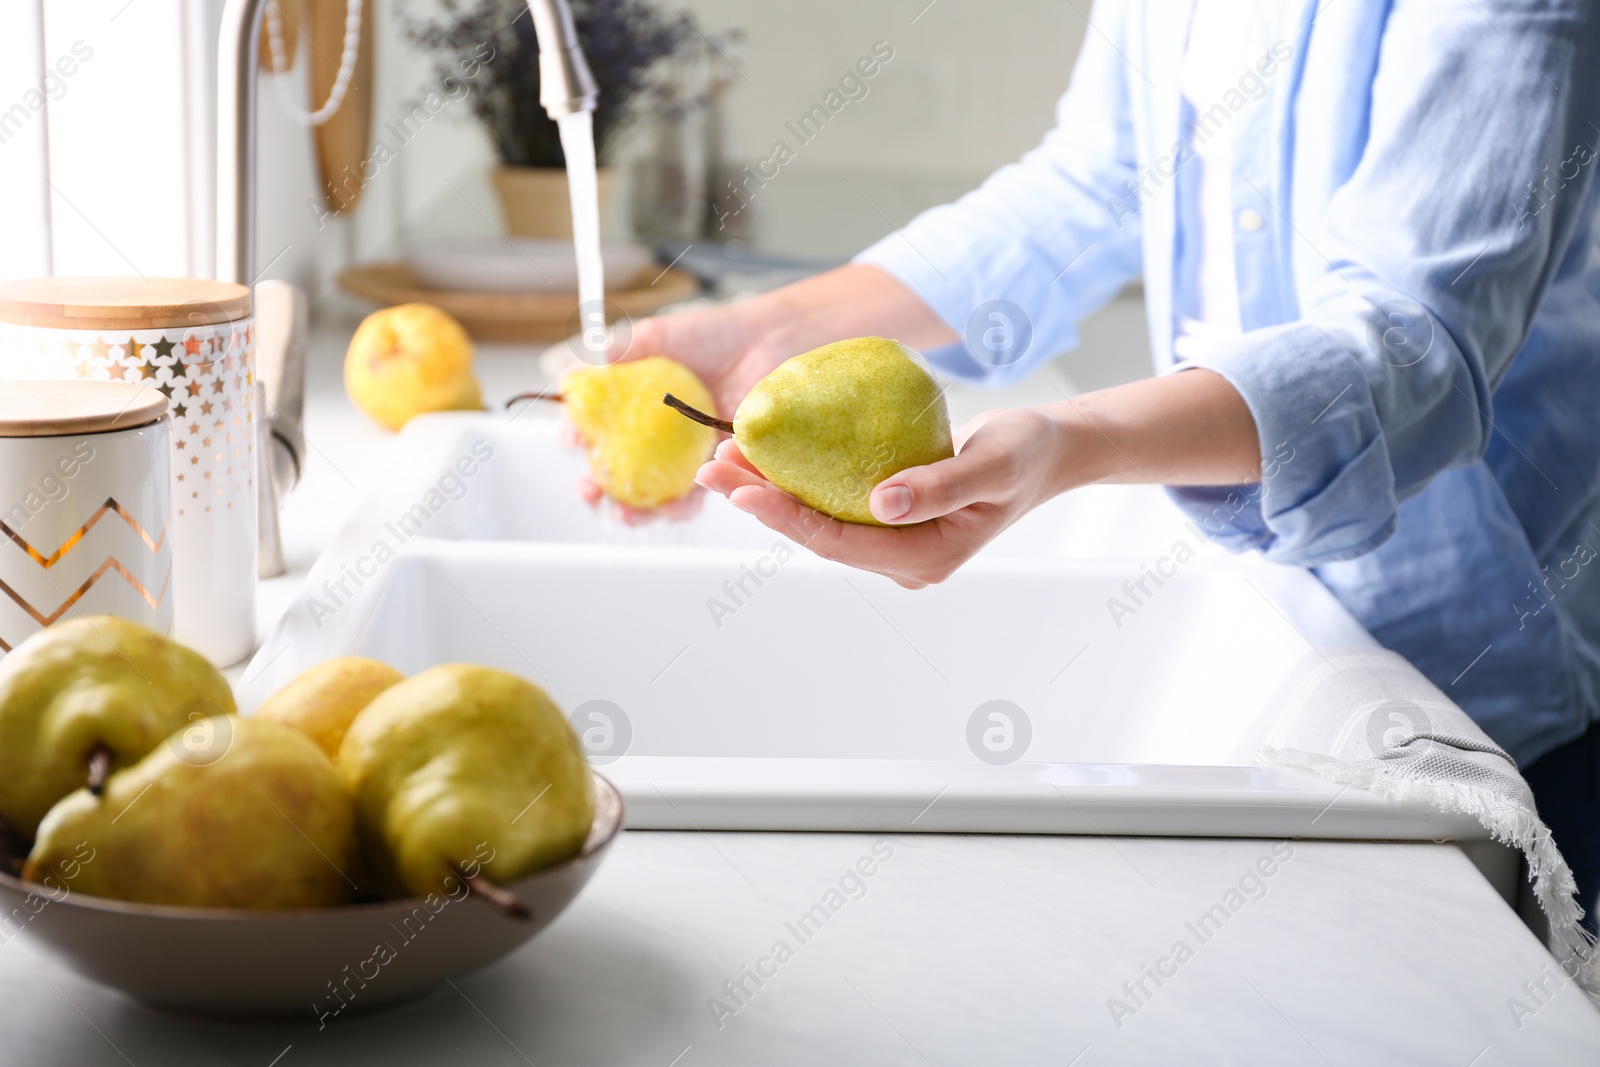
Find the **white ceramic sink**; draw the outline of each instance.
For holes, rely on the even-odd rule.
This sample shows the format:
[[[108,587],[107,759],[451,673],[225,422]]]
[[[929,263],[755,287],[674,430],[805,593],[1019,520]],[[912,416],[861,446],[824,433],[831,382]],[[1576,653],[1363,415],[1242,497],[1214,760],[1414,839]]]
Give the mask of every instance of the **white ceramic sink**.
[[[693,522],[630,528],[581,504],[572,489],[584,458],[557,445],[554,419],[460,414],[415,419],[395,442],[385,478],[315,564],[303,591],[242,677],[241,705],[248,710],[307,665],[342,654],[373,655],[409,672],[446,661],[482,661],[539,682],[573,718],[595,762],[624,790],[634,827],[923,830],[1481,840],[1475,822],[1332,787],[1303,772],[1258,767],[1252,758],[1285,706],[1280,690],[1306,658],[1374,643],[1313,578],[1299,571],[1233,558],[1207,545],[1153,489],[1096,488],[1069,495],[1027,517],[945,584],[919,592],[815,558],[713,497]]]

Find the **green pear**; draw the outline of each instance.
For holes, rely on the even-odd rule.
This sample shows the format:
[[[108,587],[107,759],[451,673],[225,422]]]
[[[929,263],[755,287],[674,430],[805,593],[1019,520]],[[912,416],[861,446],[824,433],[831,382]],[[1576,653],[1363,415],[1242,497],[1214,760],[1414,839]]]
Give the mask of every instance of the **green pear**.
[[[235,712],[234,698],[224,677],[201,655],[133,622],[112,616],[92,616],[59,623],[30,636],[0,661],[0,816],[22,837],[32,839],[44,814],[60,799],[85,784],[92,759],[104,760],[101,773],[133,764],[157,746],[181,721]]]
[[[101,798],[81,789],[58,802],[45,817],[22,874],[25,880],[44,883],[52,875],[75,893],[153,904],[252,909],[314,908],[340,903],[350,885],[346,877],[354,848],[354,808],[330,761],[313,740],[290,727],[258,719],[220,716],[191,723],[130,768],[112,775]]]
[[[337,762],[339,774],[357,803],[358,834],[367,863],[387,895],[423,895],[456,889],[458,875],[481,876],[502,885],[576,854],[585,843],[594,815],[593,782],[578,740],[558,708],[541,689],[509,673],[475,665],[447,664],[424,671],[381,692],[355,717],[342,742]]]
[[[743,454],[771,483],[812,508],[847,522],[882,526],[871,514],[867,500],[877,484],[901,470],[950,458],[954,453],[944,394],[919,354],[899,342],[877,336],[838,341],[788,359],[755,385],[740,404],[731,423],[709,417],[669,395],[664,401],[689,417],[732,433]]]

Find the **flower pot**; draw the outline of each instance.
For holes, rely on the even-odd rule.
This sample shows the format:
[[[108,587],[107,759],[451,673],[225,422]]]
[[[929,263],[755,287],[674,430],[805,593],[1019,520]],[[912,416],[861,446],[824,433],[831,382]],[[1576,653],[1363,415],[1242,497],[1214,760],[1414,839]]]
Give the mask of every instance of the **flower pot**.
[[[496,166],[490,174],[499,203],[506,234],[518,237],[563,238],[573,235],[567,176],[563,168]],[[615,190],[616,176],[613,168],[603,167],[598,170],[598,191],[601,219],[605,218],[609,202]]]

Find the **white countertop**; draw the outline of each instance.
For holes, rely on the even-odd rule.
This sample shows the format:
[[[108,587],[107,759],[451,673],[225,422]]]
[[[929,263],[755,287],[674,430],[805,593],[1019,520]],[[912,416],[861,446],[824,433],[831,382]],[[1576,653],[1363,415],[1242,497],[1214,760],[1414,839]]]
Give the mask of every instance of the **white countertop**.
[[[638,1064],[659,1067],[754,1063],[1055,1064],[1578,1064],[1600,1058],[1600,1013],[1558,971],[1553,959],[1456,847],[1325,842],[1278,843],[1247,840],[635,832],[625,834],[587,891],[551,929],[511,957],[411,1005],[369,1017],[347,1014],[319,1029],[308,1004],[304,1023],[244,1026],[166,1018],[78,978],[36,955],[25,934],[0,944],[0,1064],[231,1064],[283,1067],[316,1064]],[[353,412],[339,388],[339,362],[353,322],[327,322],[315,331],[306,419],[312,454],[305,483],[286,504],[283,528],[291,574],[262,585],[262,633],[293,594],[312,560],[381,465],[388,436]],[[480,352],[480,373],[489,402],[540,384],[532,350],[501,347]],[[1014,395],[954,394],[953,415],[1055,395],[1039,377]],[[829,893],[877,845],[871,876]],[[819,902],[827,918],[818,929],[790,927]],[[1193,926],[1217,904],[1229,915],[1218,929]],[[742,981],[749,994],[731,995],[723,983]],[[770,974],[758,986],[741,968]],[[1145,966],[1169,973],[1157,984]]]
[[[152,1013],[34,957],[25,936],[0,948],[0,1061],[39,1067],[133,1064],[297,1066],[364,1064],[582,1065],[925,1064],[1379,1065],[1574,1065],[1593,1061],[1600,1046],[1600,1015],[1573,985],[1557,987],[1553,960],[1453,846],[1301,842],[1219,928],[1189,929],[1273,849],[1272,841],[634,832],[623,836],[589,888],[547,932],[507,959],[406,1007],[367,1017],[335,1016],[319,1031],[309,1004],[300,1025],[248,1026],[181,1020]],[[790,928],[878,843],[881,857],[819,927]],[[1543,977],[1551,996],[1517,1026],[1507,1002]],[[1157,965],[1172,974],[1138,1003],[1121,987]],[[751,995],[734,1000],[723,985],[742,978]],[[1162,964],[1180,940],[1194,955]],[[771,955],[780,940],[793,952],[781,964]],[[1113,1020],[1112,997],[1134,1009]],[[759,988],[741,969],[767,972]]]

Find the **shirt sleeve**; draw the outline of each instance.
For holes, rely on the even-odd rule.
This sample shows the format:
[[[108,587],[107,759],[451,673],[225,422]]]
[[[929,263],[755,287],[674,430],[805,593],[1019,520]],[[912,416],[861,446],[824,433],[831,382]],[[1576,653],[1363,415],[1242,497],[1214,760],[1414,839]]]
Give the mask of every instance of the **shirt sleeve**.
[[[932,364],[953,377],[994,385],[1010,384],[1042,361],[1077,345],[1076,323],[1108,300],[1141,269],[1138,217],[1126,203],[1137,174],[1125,61],[1120,56],[1124,4],[1118,0],[1097,1],[1069,89],[1057,103],[1057,125],[1019,162],[1000,169],[975,190],[954,203],[929,210],[858,255],[856,261],[877,265],[914,291],[964,343],[926,353]]]
[[[1263,481],[1247,488],[1173,490],[1180,504],[1223,544],[1261,549],[1269,559],[1308,566],[1357,556],[1379,545],[1394,529],[1399,501],[1421,490],[1437,472],[1481,457],[1494,431],[1491,392],[1522,345],[1544,297],[1567,258],[1571,272],[1592,271],[1592,235],[1573,243],[1579,227],[1590,215],[1600,133],[1600,6],[1588,0],[1535,4],[1519,0],[1399,0],[1383,32],[1368,108],[1366,144],[1348,180],[1333,193],[1319,221],[1298,220],[1294,232],[1300,317],[1292,323],[1251,331],[1175,368],[1208,367],[1235,385],[1256,419],[1263,458]]]

